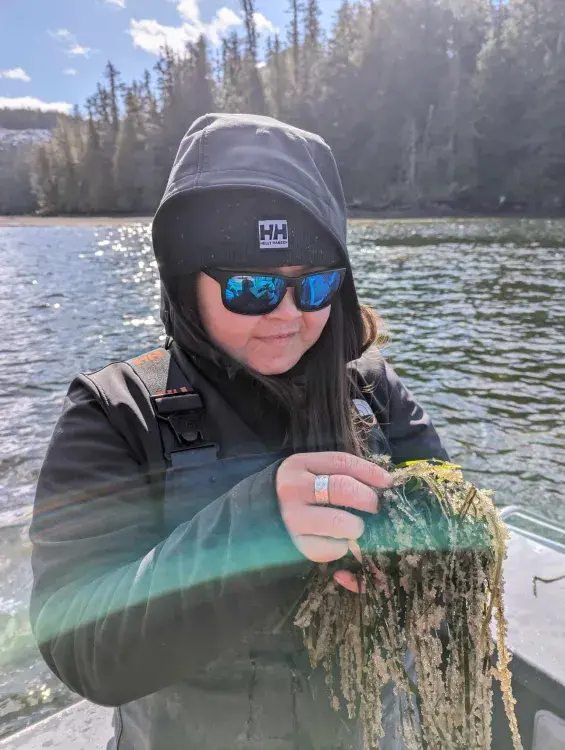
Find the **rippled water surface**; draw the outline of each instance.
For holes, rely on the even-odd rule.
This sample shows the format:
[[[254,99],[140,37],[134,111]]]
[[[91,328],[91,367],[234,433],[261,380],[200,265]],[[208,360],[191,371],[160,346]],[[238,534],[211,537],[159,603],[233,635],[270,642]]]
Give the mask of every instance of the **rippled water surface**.
[[[429,412],[451,455],[477,484],[495,489],[498,503],[521,503],[565,523],[565,221],[352,222],[350,236],[352,260],[361,298],[375,307],[386,321],[391,341],[384,353]],[[151,250],[149,227],[142,224],[108,228],[44,227],[0,228],[0,326],[0,395],[3,414],[0,431],[0,737],[72,698],[43,667],[29,633],[26,612],[30,577],[27,523],[34,483],[68,383],[76,372],[97,369],[110,361],[127,358],[159,344],[162,336],[156,269]]]

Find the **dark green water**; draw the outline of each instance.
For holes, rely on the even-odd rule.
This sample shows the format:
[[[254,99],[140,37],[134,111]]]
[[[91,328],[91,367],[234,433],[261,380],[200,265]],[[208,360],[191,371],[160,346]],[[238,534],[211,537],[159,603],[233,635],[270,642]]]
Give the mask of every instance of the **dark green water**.
[[[496,221],[351,222],[350,245],[360,296],[382,314],[391,336],[385,354],[429,412],[451,455],[477,484],[495,489],[499,504],[521,503],[565,524],[565,221]],[[158,345],[162,334],[158,313],[159,293],[147,225],[118,228],[35,227],[0,229],[0,318],[3,327],[0,348],[0,396],[3,413],[0,440],[0,737],[74,699],[43,666],[29,632],[26,613],[30,579],[27,521],[36,477],[69,380],[80,370],[94,370],[112,360],[126,358]]]

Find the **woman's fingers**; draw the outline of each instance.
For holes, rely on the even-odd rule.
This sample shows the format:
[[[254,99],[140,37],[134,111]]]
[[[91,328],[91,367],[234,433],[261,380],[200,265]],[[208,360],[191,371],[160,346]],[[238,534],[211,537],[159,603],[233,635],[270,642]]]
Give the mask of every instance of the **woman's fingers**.
[[[295,535],[309,535],[348,540],[360,538],[364,531],[364,523],[362,519],[346,511],[335,508],[294,505],[283,510],[283,519],[288,529]]]
[[[371,513],[378,512],[378,498],[375,489],[392,486],[393,480],[390,474],[372,462],[341,452],[293,454],[283,461],[276,472],[276,489],[282,519],[299,550],[308,558],[316,562],[326,562],[339,559],[348,553],[350,540],[355,540],[362,536],[364,529],[364,522],[354,514],[346,512],[348,508]],[[316,475],[328,475],[328,502],[317,506],[314,485]],[[358,559],[361,555],[358,545],[352,549]]]
[[[319,536],[313,536],[303,535],[294,537],[294,543],[302,554],[309,559],[318,563],[328,563],[342,558],[348,552],[348,545],[346,540],[342,540],[330,539]]]
[[[356,576],[350,571],[340,570],[333,575],[335,581],[345,588],[354,593],[366,592],[366,585],[363,583],[360,589]]]
[[[349,539],[349,549],[357,561],[361,564],[363,563],[363,559],[361,550],[358,542],[352,539]]]
[[[351,477],[364,484],[376,488],[383,488],[392,486],[393,480],[391,475],[375,463],[344,452],[321,452],[317,453],[297,454],[292,458],[299,460],[303,468],[314,475],[343,475]]]
[[[336,474],[329,477],[328,488],[328,505],[347,507],[352,508],[369,513],[376,513],[378,510],[378,496],[374,489],[352,477],[347,475],[338,475]],[[316,505],[316,500],[314,489],[314,477],[312,477],[312,490],[310,503]]]

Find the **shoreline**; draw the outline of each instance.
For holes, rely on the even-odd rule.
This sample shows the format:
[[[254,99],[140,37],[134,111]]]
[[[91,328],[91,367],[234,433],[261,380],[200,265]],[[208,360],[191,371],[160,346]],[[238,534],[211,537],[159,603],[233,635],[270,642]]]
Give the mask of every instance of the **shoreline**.
[[[418,221],[422,222],[431,221],[483,221],[500,219],[533,220],[556,220],[565,219],[563,215],[534,214],[506,212],[489,213],[471,212],[450,213],[432,210],[428,211],[408,210],[373,211],[368,209],[349,209],[347,215],[348,220],[356,222],[373,221]],[[152,215],[114,215],[107,216],[77,215],[72,216],[66,215],[45,216],[27,215],[0,215],[0,228],[33,227],[69,227],[124,226],[140,224],[150,224],[153,219]]]
[[[139,224],[147,224],[151,223],[153,216],[63,216],[44,216],[23,215],[21,216],[0,216],[0,228],[31,227],[76,227],[119,226]]]
[[[525,212],[521,213],[509,210],[503,211],[452,211],[431,208],[427,210],[423,209],[403,209],[377,210],[348,208],[348,220],[368,221],[372,220],[401,221],[438,221],[442,220],[449,221],[481,221],[503,219],[530,220],[556,220],[565,219],[565,214]]]

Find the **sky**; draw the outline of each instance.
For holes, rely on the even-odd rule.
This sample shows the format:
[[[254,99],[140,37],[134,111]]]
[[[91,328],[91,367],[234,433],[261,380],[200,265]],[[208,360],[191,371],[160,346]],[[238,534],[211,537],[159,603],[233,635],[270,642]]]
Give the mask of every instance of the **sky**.
[[[244,31],[240,0],[0,0],[0,108],[28,107],[68,112],[74,104],[82,105],[95,90],[107,61],[111,59],[127,82],[141,76],[145,68],[152,69],[165,39],[173,48],[182,49],[187,41],[195,40],[203,32],[214,46],[222,33],[238,29],[241,35]],[[255,0],[256,24],[263,44],[269,34],[278,31],[285,37],[288,20],[288,0]],[[329,29],[332,25],[341,0],[321,0],[322,25]]]

